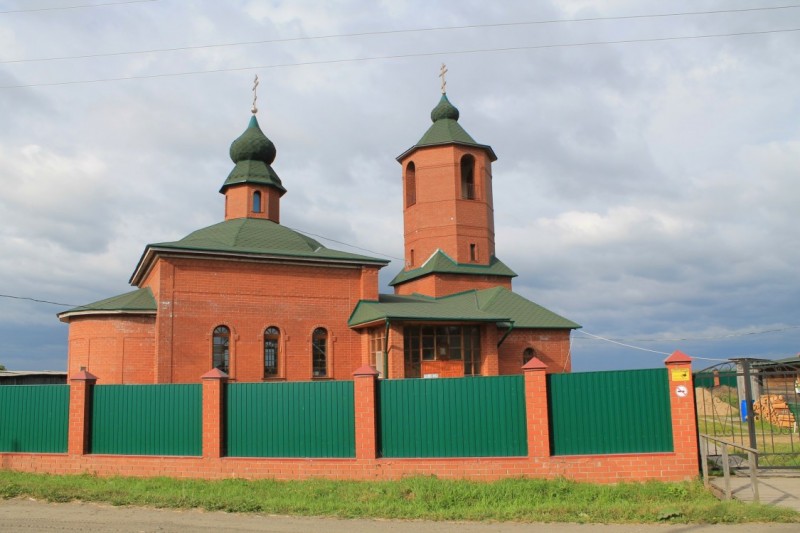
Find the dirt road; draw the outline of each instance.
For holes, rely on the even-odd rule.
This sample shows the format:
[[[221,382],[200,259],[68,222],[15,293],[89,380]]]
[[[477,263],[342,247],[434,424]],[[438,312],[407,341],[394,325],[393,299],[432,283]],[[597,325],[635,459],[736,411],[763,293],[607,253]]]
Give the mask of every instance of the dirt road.
[[[797,533],[798,524],[758,524],[706,526],[688,525],[604,525],[480,523],[372,520],[344,520],[325,518],[311,518],[206,512],[195,510],[181,511],[131,507],[116,507],[100,504],[80,503],[51,504],[28,499],[0,500],[0,532],[66,532],[89,531],[118,532],[244,532],[256,531],[268,533],[359,533],[376,531],[394,533],[519,533],[524,532],[591,533],[754,533],[762,531],[772,533]]]

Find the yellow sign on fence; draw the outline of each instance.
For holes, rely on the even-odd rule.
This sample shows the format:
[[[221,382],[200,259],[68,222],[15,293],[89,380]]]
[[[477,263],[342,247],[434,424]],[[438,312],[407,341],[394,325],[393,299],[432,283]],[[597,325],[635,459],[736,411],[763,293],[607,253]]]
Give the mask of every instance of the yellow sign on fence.
[[[671,371],[671,378],[673,382],[681,382],[690,381],[690,373],[688,369],[676,369]]]

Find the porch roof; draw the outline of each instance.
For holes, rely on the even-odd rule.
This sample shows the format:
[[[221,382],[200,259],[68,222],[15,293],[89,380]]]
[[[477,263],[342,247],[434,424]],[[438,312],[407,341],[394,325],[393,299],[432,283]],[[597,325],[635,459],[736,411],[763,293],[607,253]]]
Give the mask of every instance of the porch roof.
[[[468,291],[438,298],[416,294],[407,296],[391,295],[380,295],[378,301],[370,301],[362,300],[355,308],[348,323],[351,328],[385,320],[421,321],[436,322],[478,322],[513,323],[516,328],[559,329],[575,329],[581,326],[503,287],[496,287],[489,289]]]

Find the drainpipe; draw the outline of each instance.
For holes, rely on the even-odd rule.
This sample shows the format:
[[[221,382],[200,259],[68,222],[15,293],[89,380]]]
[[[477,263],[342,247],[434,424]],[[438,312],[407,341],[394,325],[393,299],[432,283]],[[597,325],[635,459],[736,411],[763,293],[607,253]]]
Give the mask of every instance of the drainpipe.
[[[512,331],[513,331],[514,327],[514,323],[512,320],[509,324],[509,328],[502,337],[497,344],[498,349],[500,346],[505,340]]]
[[[385,337],[383,354],[384,364],[383,366],[384,370],[384,376],[381,376],[385,379],[388,379],[388,351],[390,322],[387,317],[385,320]]]

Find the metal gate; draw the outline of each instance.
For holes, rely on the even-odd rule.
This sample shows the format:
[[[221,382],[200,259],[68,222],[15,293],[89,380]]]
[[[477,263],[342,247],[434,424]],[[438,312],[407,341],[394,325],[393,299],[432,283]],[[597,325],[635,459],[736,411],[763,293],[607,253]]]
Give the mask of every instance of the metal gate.
[[[800,383],[800,357],[776,361],[749,359],[735,359],[694,373],[698,430],[700,434],[705,434],[758,450],[758,467],[763,468],[789,468],[800,469]],[[744,456],[734,461],[744,462]],[[709,455],[718,455],[712,449]]]

